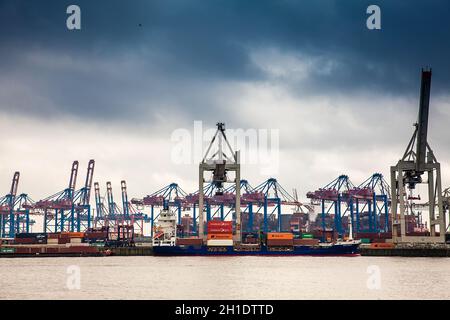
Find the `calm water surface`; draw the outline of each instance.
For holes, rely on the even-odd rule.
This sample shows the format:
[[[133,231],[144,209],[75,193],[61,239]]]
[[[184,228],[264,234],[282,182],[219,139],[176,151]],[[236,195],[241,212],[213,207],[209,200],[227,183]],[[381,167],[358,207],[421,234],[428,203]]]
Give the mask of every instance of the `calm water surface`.
[[[89,258],[24,258],[0,259],[0,299],[450,299],[450,258],[351,257],[91,257]],[[79,289],[68,289],[68,266],[79,266],[81,276]],[[375,288],[377,269],[380,275],[379,288]]]

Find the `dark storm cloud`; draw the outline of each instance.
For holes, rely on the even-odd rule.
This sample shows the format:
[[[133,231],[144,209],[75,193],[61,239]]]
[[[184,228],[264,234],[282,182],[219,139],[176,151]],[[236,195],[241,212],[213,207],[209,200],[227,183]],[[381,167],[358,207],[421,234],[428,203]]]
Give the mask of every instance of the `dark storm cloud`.
[[[286,84],[293,92],[313,94],[344,93],[360,90],[370,90],[385,95],[416,95],[420,68],[428,64],[434,68],[433,93],[447,91],[450,83],[450,6],[447,1],[313,1],[145,1],[25,1],[7,0],[0,2],[0,28],[1,32],[0,53],[0,81],[12,90],[0,90],[0,110],[44,116],[66,114],[97,119],[107,118],[136,119],[159,112],[184,114],[189,117],[202,119],[216,117],[218,108],[222,110],[227,101],[217,101],[216,95],[222,83],[266,81],[269,76],[252,61],[251,54],[256,50],[274,48],[281,52],[334,62],[329,74],[310,70],[307,79],[300,82],[286,79]],[[74,3],[80,5],[82,12],[82,31],[68,31],[65,27],[66,7]],[[365,26],[367,5],[375,3],[382,9],[382,31],[369,31]]]

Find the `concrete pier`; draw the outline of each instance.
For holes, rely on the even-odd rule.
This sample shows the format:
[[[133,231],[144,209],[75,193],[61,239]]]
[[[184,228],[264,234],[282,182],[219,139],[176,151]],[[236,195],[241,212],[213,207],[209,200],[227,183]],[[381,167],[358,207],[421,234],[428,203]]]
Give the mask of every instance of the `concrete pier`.
[[[392,248],[374,248],[369,245],[369,246],[362,245],[360,248],[360,254],[363,256],[390,256],[413,257],[450,257],[450,244],[399,244]]]

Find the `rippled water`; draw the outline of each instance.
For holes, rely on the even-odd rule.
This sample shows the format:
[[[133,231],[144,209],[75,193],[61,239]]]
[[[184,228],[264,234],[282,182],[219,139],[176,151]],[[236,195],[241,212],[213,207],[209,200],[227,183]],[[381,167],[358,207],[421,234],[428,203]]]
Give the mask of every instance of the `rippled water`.
[[[6,299],[407,299],[450,299],[450,258],[353,257],[243,257],[100,257],[78,258],[24,258],[0,259],[0,299]],[[80,266],[80,289],[67,289],[75,283],[68,273],[68,266]]]

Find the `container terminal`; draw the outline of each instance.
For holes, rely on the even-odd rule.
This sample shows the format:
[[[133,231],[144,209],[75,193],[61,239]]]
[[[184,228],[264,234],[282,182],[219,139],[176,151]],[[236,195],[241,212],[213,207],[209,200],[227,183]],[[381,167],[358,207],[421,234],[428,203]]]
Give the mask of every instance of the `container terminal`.
[[[144,197],[128,199],[126,180],[121,182],[121,204],[115,201],[111,182],[106,182],[106,196],[102,196],[99,183],[94,182],[95,160],[89,160],[83,186],[77,190],[78,161],[73,161],[67,188],[36,202],[26,193],[18,194],[20,172],[14,173],[9,193],[0,199],[0,257],[140,255],[256,255],[345,255],[450,256],[449,218],[450,188],[442,189],[441,167],[427,140],[429,106],[432,70],[422,69],[418,118],[412,136],[402,157],[390,169],[390,177],[386,179],[381,173],[374,173],[360,184],[354,184],[347,175],[342,174],[324,186],[306,193],[307,202],[300,202],[296,190],[290,193],[273,177],[254,187],[246,180],[241,178],[239,151],[234,151],[228,141],[223,123],[218,123],[216,132],[199,166],[199,190],[188,194],[175,182]],[[425,201],[418,197],[416,187],[419,183],[427,185],[428,195]],[[36,228],[42,226],[42,232],[30,232]],[[92,186],[94,190],[94,204],[91,204]],[[149,235],[144,235],[145,225],[150,230]]]

